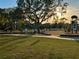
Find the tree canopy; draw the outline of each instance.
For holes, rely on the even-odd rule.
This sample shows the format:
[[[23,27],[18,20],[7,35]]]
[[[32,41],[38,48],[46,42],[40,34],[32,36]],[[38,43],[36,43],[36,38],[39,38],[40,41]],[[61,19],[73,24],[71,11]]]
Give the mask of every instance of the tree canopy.
[[[41,23],[45,21],[53,15],[54,15],[55,7],[56,7],[55,0],[17,0],[18,7],[24,10],[22,11],[25,13],[25,17],[30,21],[34,23]]]

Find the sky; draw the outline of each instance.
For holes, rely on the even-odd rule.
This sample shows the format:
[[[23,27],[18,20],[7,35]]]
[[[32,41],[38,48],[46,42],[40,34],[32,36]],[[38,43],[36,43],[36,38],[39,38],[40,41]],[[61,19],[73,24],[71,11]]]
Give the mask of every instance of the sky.
[[[17,6],[16,5],[16,0],[0,0],[0,8],[9,8]]]
[[[16,6],[16,0],[0,0],[0,8],[7,8]],[[69,5],[73,6],[74,7],[78,7],[79,5],[79,0],[63,0],[69,3]]]
[[[73,10],[77,12],[79,11],[79,0],[74,1],[76,0],[64,0],[69,3],[69,7],[72,11]],[[71,8],[72,8],[73,9],[71,9]]]
[[[71,10],[78,14],[79,14],[78,10],[79,12],[79,0],[64,0],[64,1],[69,3],[68,11],[69,10]],[[16,0],[0,0],[0,8],[8,8],[15,7],[17,5]]]
[[[77,15],[79,18],[79,0],[64,0],[69,3],[69,5],[67,9],[67,12],[66,17],[69,19],[71,19],[72,14],[73,15]]]
[[[79,0],[65,0],[63,1],[69,3],[69,7],[68,5],[67,11],[66,18],[70,19],[72,15],[79,15]],[[0,0],[0,8],[11,8],[17,6],[16,0]]]

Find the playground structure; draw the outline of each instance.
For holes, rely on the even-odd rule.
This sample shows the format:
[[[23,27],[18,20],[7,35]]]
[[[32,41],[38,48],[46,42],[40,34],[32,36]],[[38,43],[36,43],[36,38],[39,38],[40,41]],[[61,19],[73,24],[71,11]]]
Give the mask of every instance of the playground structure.
[[[73,34],[74,32],[77,33],[78,29],[78,17],[75,15],[71,17],[72,19],[71,24],[71,28]]]

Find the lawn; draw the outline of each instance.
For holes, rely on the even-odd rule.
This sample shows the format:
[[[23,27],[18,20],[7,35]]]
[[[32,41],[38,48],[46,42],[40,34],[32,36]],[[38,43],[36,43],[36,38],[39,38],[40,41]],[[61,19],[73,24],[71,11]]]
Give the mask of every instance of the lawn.
[[[27,37],[12,36],[6,36],[0,35],[0,59],[79,59],[79,42],[78,41],[74,41],[62,40],[53,39],[45,38],[41,38],[33,37],[27,36],[29,37],[25,36]]]

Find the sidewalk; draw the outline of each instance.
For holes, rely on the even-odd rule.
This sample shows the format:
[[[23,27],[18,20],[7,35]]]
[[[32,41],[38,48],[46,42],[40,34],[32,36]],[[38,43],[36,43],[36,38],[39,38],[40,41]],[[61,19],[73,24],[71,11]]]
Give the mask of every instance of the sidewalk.
[[[17,36],[26,36],[37,37],[50,38],[60,39],[65,40],[79,40],[79,37],[77,38],[78,37],[74,38],[66,38],[57,36],[51,35],[50,36],[44,35],[37,35],[39,34],[33,35],[21,34],[1,34],[4,35]]]
[[[31,36],[34,37],[39,37],[50,38],[60,39],[65,40],[79,40],[79,38],[67,38],[56,36],[53,35],[49,36],[41,35],[43,36],[39,35],[41,36],[35,35]]]

